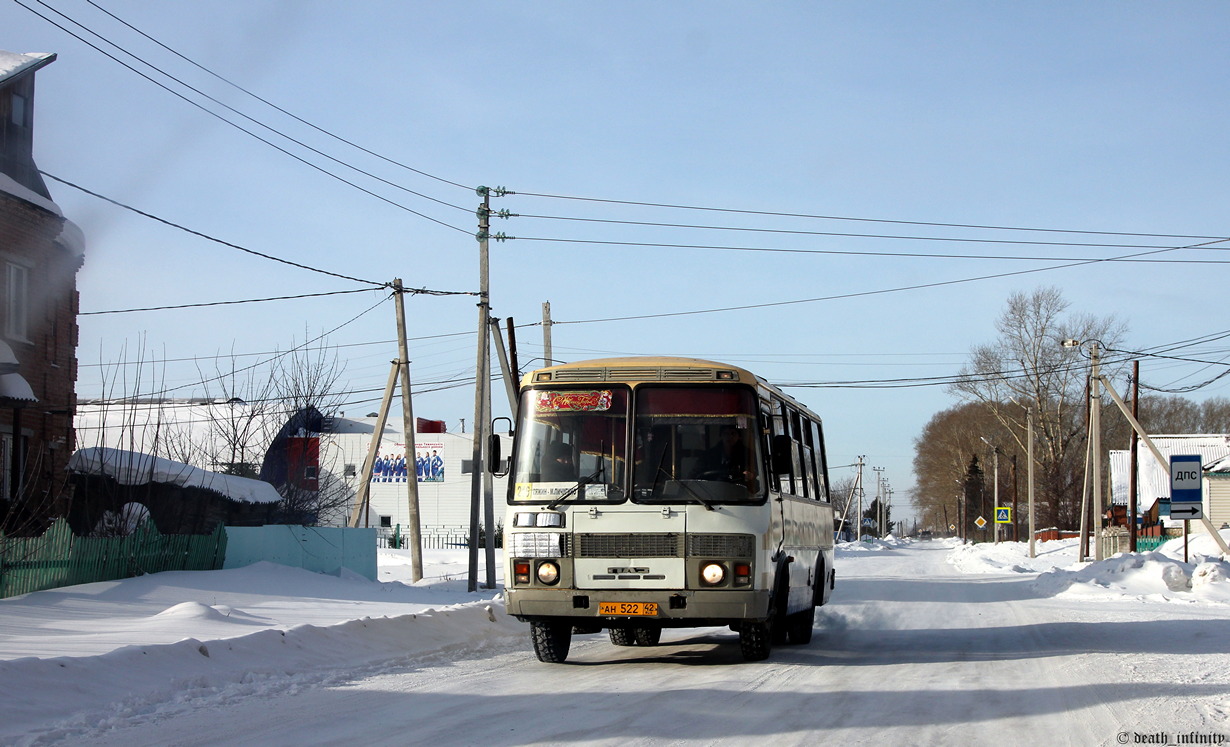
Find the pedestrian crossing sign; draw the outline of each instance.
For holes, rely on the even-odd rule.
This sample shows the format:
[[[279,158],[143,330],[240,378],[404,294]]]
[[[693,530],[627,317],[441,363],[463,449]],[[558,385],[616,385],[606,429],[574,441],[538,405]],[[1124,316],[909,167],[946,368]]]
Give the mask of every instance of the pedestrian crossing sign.
[[[998,524],[1004,524],[1011,523],[1011,507],[997,507],[995,510],[995,522]]]

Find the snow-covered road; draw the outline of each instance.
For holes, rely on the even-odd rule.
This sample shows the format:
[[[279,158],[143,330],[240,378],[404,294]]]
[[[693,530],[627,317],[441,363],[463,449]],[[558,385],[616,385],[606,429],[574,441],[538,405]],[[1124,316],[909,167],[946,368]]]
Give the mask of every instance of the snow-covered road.
[[[484,642],[303,681],[287,677],[284,687],[210,693],[88,735],[96,745],[192,744],[428,744],[432,745],[619,744],[911,744],[1089,745],[1135,743],[1164,732],[1172,745],[1189,733],[1230,736],[1230,612],[1225,605],[1163,600],[1145,604],[1128,594],[1038,594],[1034,573],[963,574],[948,561],[951,545],[925,542],[844,554],[833,603],[819,611],[816,636],[808,647],[777,647],[768,662],[743,663],[734,634],[725,629],[667,632],[657,648],[616,648],[603,635],[577,636],[567,665],[546,665],[533,658],[527,636],[496,636]]]

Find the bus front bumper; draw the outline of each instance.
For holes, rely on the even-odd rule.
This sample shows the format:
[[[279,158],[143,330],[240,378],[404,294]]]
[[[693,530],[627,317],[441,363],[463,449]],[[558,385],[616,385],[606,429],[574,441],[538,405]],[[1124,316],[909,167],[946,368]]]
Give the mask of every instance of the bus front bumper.
[[[523,621],[548,618],[569,618],[612,626],[624,624],[647,624],[665,627],[695,627],[731,624],[746,621],[762,621],[768,618],[769,592],[764,590],[613,590],[505,589],[507,612]],[[600,603],[654,603],[658,607],[656,615],[604,615],[599,612]]]

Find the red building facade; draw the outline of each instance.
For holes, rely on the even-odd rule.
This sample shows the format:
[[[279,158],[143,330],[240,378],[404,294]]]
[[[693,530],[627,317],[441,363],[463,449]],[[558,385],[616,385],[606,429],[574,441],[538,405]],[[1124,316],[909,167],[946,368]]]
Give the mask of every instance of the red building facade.
[[[51,54],[17,54],[0,51],[0,531],[11,534],[40,533],[53,517],[66,515],[70,499],[66,467],[75,445],[72,416],[75,400],[78,295],[75,276],[83,261],[84,242],[80,230],[65,218],[51,197],[33,159],[34,99],[34,73],[56,59]]]

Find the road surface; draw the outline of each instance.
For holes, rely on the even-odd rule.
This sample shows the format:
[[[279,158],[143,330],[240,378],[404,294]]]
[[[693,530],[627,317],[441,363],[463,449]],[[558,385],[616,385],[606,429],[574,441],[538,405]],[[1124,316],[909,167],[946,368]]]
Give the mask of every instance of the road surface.
[[[348,672],[251,699],[216,692],[200,694],[176,714],[152,714],[147,721],[95,734],[92,745],[182,744],[345,744],[510,745],[576,743],[593,745],[688,744],[912,744],[1088,745],[1137,743],[1163,732],[1173,745],[1180,734],[1230,734],[1230,627],[1224,607],[1071,597],[1040,597],[1031,587],[1032,574],[966,575],[949,566],[942,542],[919,542],[909,546],[840,555],[834,602],[819,611],[813,643],[803,647],[777,647],[768,662],[742,662],[736,635],[725,628],[665,632],[661,646],[617,649],[602,634],[575,637],[569,661],[561,666],[537,662],[526,637],[500,641],[481,650],[466,646],[419,659]]]

